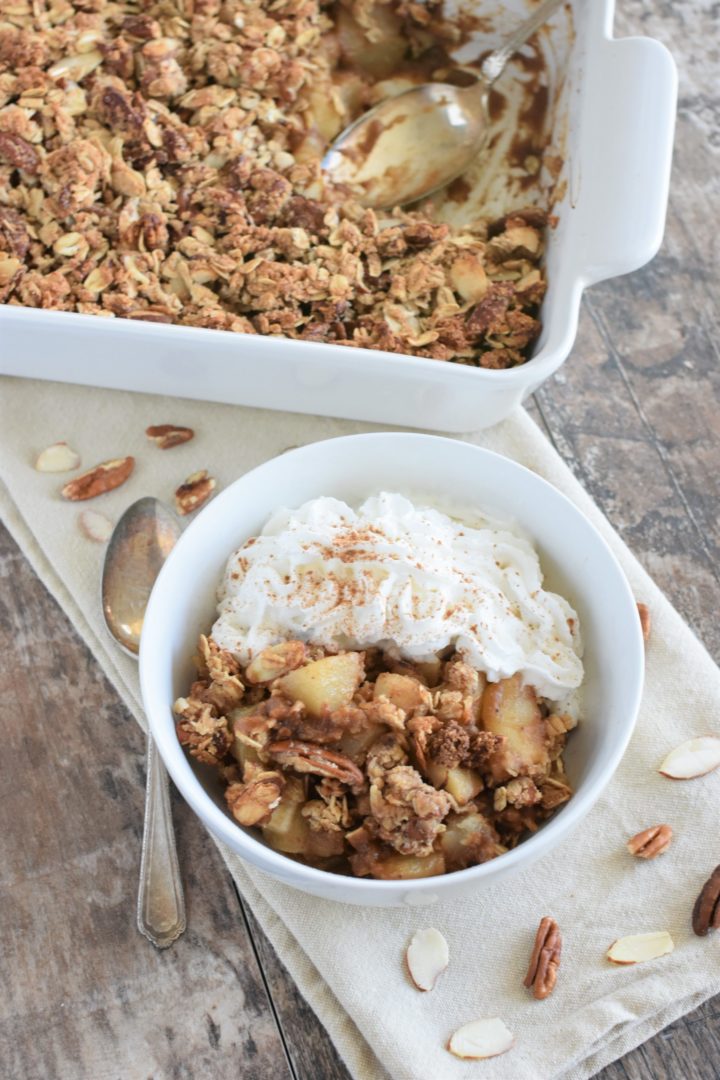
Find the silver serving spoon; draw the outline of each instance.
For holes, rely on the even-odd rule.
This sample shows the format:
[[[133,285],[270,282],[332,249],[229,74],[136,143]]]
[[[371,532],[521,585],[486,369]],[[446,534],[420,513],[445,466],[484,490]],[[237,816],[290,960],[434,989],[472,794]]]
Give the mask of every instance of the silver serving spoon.
[[[158,499],[145,497],[132,504],[120,518],[111,536],[105,558],[102,577],[102,607],[108,630],[121,649],[137,660],[144,616],[151,590],[159,571],[181,532],[178,520]],[[137,913],[138,929],[158,948],[168,948],[186,929],[185,905],[177,858],[169,795],[168,777],[152,740],[148,735],[146,795]]]
[[[465,171],[487,141],[490,124],[488,106],[490,88],[500,75],[510,58],[565,0],[544,0],[502,47],[494,51],[483,61],[479,81],[465,89],[443,83],[422,85],[384,100],[361,116],[338,136],[323,157],[322,168],[335,181],[349,184],[360,189],[359,201],[369,207],[384,209],[411,203],[442,188]]]

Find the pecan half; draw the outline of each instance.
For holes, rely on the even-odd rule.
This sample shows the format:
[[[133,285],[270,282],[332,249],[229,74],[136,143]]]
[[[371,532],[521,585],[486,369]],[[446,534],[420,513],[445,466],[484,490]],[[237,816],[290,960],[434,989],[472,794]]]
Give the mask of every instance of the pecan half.
[[[14,208],[0,206],[0,238],[4,239],[5,245],[10,253],[24,260],[30,246],[31,237],[24,219]]]
[[[644,859],[652,859],[667,851],[672,839],[673,831],[669,825],[656,825],[640,832],[631,838],[627,843],[627,848],[633,856]]]
[[[699,936],[705,936],[710,929],[720,929],[720,865],[718,865],[705,883],[694,905],[692,916],[692,924],[695,934]]]
[[[651,630],[651,619],[650,612],[646,604],[642,602],[637,602],[637,608],[640,620],[643,638],[645,643],[647,643],[649,639]]]
[[[76,477],[63,486],[60,493],[64,498],[73,501],[87,500],[103,494],[120,486],[128,479],[134,469],[135,461],[134,457],[129,456],[121,459],[114,459],[101,463]]]
[[[538,929],[526,977],[523,986],[532,989],[534,997],[539,1000],[547,998],[555,987],[561,954],[561,937],[558,925],[552,917],[543,917]]]
[[[3,130],[0,134],[0,157],[12,166],[30,174],[37,173],[40,163],[40,155],[33,145],[20,136]]]
[[[216,480],[208,475],[207,470],[201,470],[191,474],[177,489],[175,493],[175,505],[179,514],[186,515],[194,511],[209,498],[216,486]]]
[[[265,751],[277,760],[279,764],[301,773],[310,773],[336,779],[356,790],[364,786],[363,773],[348,757],[319,745],[295,740],[284,740],[271,744]]]
[[[145,433],[147,437],[154,441],[159,448],[165,450],[189,441],[194,437],[194,432],[192,428],[170,424],[148,426]]]

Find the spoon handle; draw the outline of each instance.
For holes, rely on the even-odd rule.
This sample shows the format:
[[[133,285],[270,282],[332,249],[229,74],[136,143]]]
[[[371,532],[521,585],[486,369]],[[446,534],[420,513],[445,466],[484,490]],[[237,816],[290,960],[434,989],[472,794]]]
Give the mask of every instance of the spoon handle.
[[[158,948],[167,948],[184,932],[186,925],[184,897],[179,871],[171,813],[168,776],[152,739],[148,736],[145,815],[142,845],[137,914],[138,929]]]
[[[504,45],[487,56],[481,67],[482,74],[487,85],[491,84],[499,77],[508,61],[512,56],[532,35],[536,30],[548,20],[554,11],[566,2],[566,0],[543,0],[532,13],[517,29]]]

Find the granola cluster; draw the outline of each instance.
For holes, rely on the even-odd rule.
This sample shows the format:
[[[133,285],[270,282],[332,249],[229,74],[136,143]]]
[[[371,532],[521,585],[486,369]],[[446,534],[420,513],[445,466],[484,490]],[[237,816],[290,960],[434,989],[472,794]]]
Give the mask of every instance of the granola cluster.
[[[500,369],[522,363],[539,331],[537,312],[546,286],[539,265],[545,216],[541,210],[522,211],[498,222],[475,221],[461,231],[432,219],[432,208],[383,215],[361,207],[346,190],[323,179],[319,163],[324,147],[356,114],[398,86],[388,75],[400,70],[405,78],[447,77],[443,48],[454,36],[434,1],[423,5],[392,0],[205,0],[6,0],[0,10],[0,303],[362,346]]]
[[[199,638],[198,675],[187,696],[175,702],[178,739],[197,760],[217,767],[225,783],[228,807],[240,825],[261,827],[265,841],[278,850],[324,869],[386,880],[437,875],[485,862],[514,846],[572,796],[561,759],[567,734],[575,725],[571,716],[554,714],[518,676],[493,684],[455,655],[432,663],[407,665],[378,650],[331,653],[295,640],[265,649],[243,670],[231,654],[206,637]]]

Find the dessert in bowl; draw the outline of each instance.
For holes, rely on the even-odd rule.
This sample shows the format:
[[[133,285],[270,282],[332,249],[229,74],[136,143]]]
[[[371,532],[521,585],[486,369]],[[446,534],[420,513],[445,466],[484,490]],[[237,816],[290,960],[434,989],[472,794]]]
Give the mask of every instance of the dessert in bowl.
[[[238,480],[205,509],[183,536],[158,579],[142,630],[141,683],[151,729],[171,776],[209,829],[248,861],[291,885],[321,896],[363,904],[424,903],[497,880],[550,850],[583,817],[613,774],[633,729],[642,685],[643,645],[635,603],[621,570],[600,537],[571,503],[533,473],[506,459],[457,441],[400,433],[353,436],[304,447],[276,458]],[[201,640],[199,669],[192,661]]]

